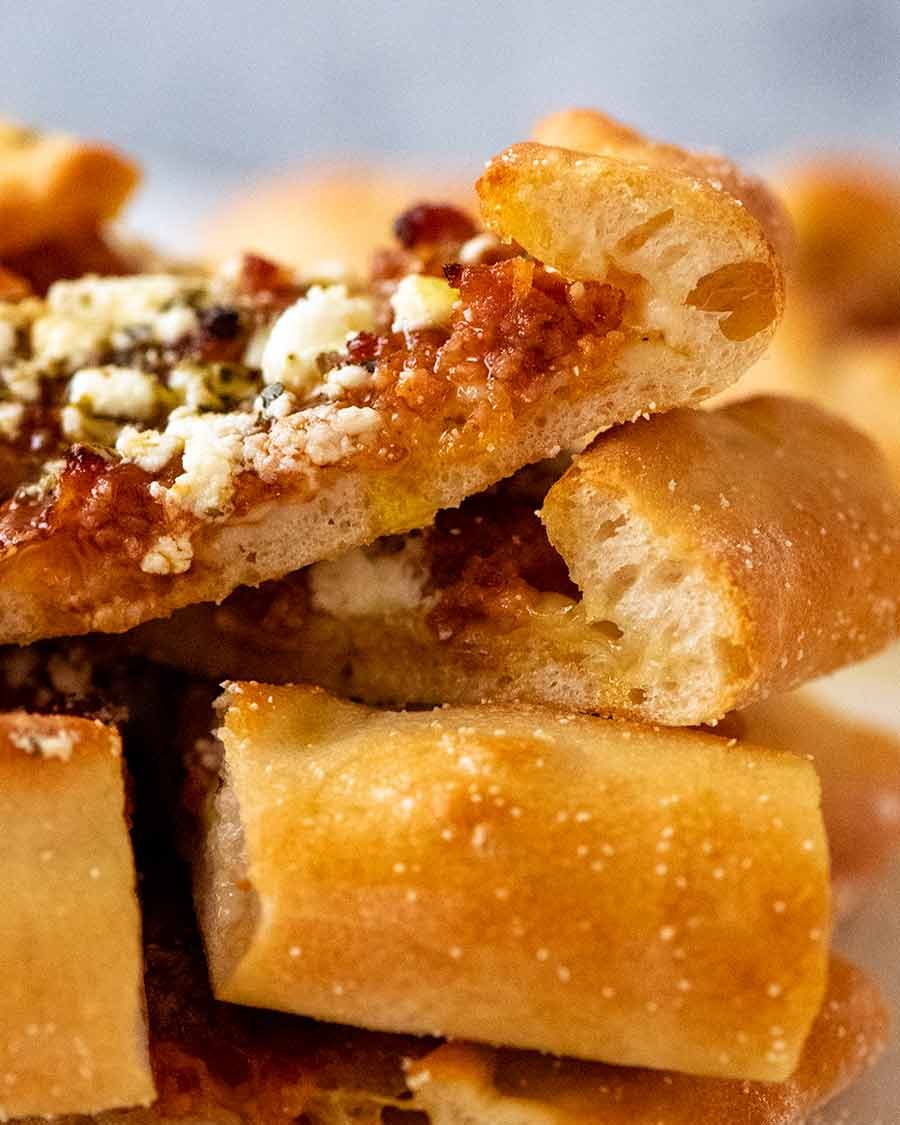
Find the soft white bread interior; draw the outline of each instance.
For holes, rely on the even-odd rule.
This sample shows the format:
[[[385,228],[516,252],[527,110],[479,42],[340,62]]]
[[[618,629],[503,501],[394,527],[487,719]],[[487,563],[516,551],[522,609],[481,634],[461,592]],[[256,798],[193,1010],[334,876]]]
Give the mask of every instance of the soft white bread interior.
[[[197,881],[199,910],[216,997],[385,1030],[447,1035],[622,1063],[775,1081],[790,1076],[823,994],[829,923],[828,857],[814,769],[803,759],[730,744],[704,734],[636,727],[523,706],[389,713],[337,701],[316,688],[231,684],[223,697],[224,782],[212,800]]]
[[[763,399],[710,412],[678,411],[603,434],[550,488],[540,513],[546,532],[533,513],[540,500],[518,495],[515,482],[491,496],[478,497],[420,534],[357,550],[252,592],[240,592],[221,607],[196,607],[138,632],[131,642],[152,656],[210,677],[311,682],[372,704],[475,703],[487,699],[543,703],[673,725],[701,724],[878,650],[900,629],[900,500],[884,462],[869,442],[838,419],[793,399]]]
[[[0,916],[0,1067],[0,1115],[4,1119],[28,1115],[89,1114],[116,1107],[150,1103],[155,1095],[146,1044],[139,914],[127,824],[119,737],[113,729],[88,720],[12,713],[0,717],[0,883],[3,889]]]
[[[781,260],[764,227],[750,213],[741,200],[713,183],[699,167],[645,162],[648,141],[589,155],[530,142],[513,146],[491,161],[477,185],[485,225],[503,238],[514,240],[531,254],[573,280],[603,278],[622,284],[629,296],[624,322],[635,331],[615,366],[620,374],[645,382],[658,408],[672,407],[672,388],[692,382],[699,366],[709,375],[705,386],[695,386],[687,401],[699,401],[735,380],[768,345],[784,305],[784,281]],[[616,420],[640,415],[639,410]]]
[[[585,108],[570,108],[545,115],[534,125],[531,136],[537,142],[580,152],[624,158],[639,158],[648,164],[680,169],[739,199],[760,224],[786,263],[793,263],[795,240],[790,217],[779,199],[763,180],[747,172],[719,153],[711,151],[690,151],[673,144],[649,139],[636,130],[595,109]]]

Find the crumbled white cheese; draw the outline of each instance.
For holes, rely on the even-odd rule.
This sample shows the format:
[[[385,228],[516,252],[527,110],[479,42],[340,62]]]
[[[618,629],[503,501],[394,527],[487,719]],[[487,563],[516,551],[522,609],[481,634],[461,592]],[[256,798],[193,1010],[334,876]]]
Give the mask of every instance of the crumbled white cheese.
[[[306,295],[283,312],[273,326],[262,355],[263,381],[268,384],[279,382],[298,394],[307,395],[322,381],[316,362],[318,356],[330,352],[344,352],[348,341],[359,332],[372,330],[374,326],[374,312],[371,300],[366,297],[350,297],[346,285],[333,285],[327,287],[313,286]]]
[[[321,466],[334,463],[356,450],[352,437],[369,436],[380,428],[381,418],[373,408],[350,406],[338,409],[332,407],[316,408],[308,412],[314,419],[307,429],[305,447],[307,455],[313,463]]]
[[[184,443],[183,438],[172,433],[164,432],[154,429],[140,430],[133,426],[124,426],[116,440],[116,450],[124,460],[134,463],[147,473],[157,473],[183,450]]]
[[[391,306],[394,312],[393,330],[405,332],[445,324],[450,318],[460,294],[442,278],[414,274],[404,277],[399,283],[391,298]]]
[[[156,409],[158,398],[158,385],[153,376],[134,368],[111,366],[80,369],[70,380],[67,396],[70,403],[98,416],[143,421],[151,417]]]
[[[469,239],[461,246],[458,257],[459,262],[468,265],[481,263],[486,255],[496,251],[500,246],[499,239],[491,233],[485,232],[476,235]]]
[[[90,277],[55,283],[48,292],[46,313],[36,319],[32,327],[32,345],[35,356],[42,365],[60,365],[70,372],[87,364],[112,341],[119,347],[128,343],[128,336],[123,330],[142,327],[164,342],[176,319],[176,312],[183,319],[185,302],[206,288],[207,282],[200,278],[175,275],[146,275],[135,277],[104,278]],[[161,329],[156,325],[159,318],[164,318]]]
[[[150,574],[167,575],[184,573],[190,568],[193,557],[193,550],[190,540],[187,536],[166,536],[159,537],[154,545],[143,557],[140,564],[143,571]]]
[[[429,604],[425,591],[429,576],[421,540],[413,538],[405,541],[401,551],[386,553],[371,548],[353,550],[332,561],[317,563],[309,568],[308,577],[311,605],[313,609],[340,618],[367,616],[386,616],[392,613],[413,611]]]
[[[19,435],[25,411],[24,404],[15,402],[2,402],[0,406],[0,437],[8,441],[14,441]]]
[[[270,328],[266,326],[255,329],[248,341],[241,361],[250,368],[261,368],[266,345],[270,335]]]
[[[218,398],[211,390],[203,370],[196,366],[186,364],[178,366],[171,371],[168,380],[168,385],[170,389],[176,392],[181,403],[193,409],[204,408],[215,409],[218,403]]]
[[[10,740],[14,746],[30,754],[38,754],[45,758],[57,758],[66,762],[70,759],[78,737],[74,731],[60,730],[55,733],[47,733],[36,731],[20,730],[10,733]]]
[[[120,326],[130,324],[151,323],[160,313],[179,301],[183,302],[187,294],[203,290],[207,283],[205,279],[171,274],[148,274],[129,277],[86,277],[71,281],[59,281],[52,285],[47,295],[47,306],[51,314],[101,321],[109,325]]]
[[[369,434],[380,428],[381,419],[377,411],[369,407],[362,407],[348,406],[339,409],[335,412],[333,424],[338,431],[351,436]]]
[[[34,403],[40,400],[41,394],[41,378],[38,366],[33,363],[25,362],[6,368],[2,372],[2,379],[11,396],[19,402]]]
[[[153,323],[154,334],[159,341],[165,344],[174,344],[197,329],[199,324],[198,316],[195,310],[186,305],[176,305],[157,316]]]
[[[35,320],[31,330],[31,344],[34,357],[40,366],[59,365],[66,371],[76,370],[90,362],[101,350],[108,334],[108,329],[104,324],[65,316],[48,315]]]
[[[227,509],[233,493],[235,476],[240,470],[243,459],[243,439],[253,428],[256,422],[253,415],[241,413],[194,415],[184,406],[172,412],[164,434],[183,439],[182,471],[170,488],[163,491],[167,500],[200,516],[218,516]]]
[[[59,424],[61,433],[68,441],[73,442],[83,441],[87,439],[86,418],[80,407],[72,405],[65,405],[60,412]]]
[[[326,395],[331,398],[339,397],[346,389],[359,389],[371,383],[373,373],[361,365],[349,364],[329,370],[325,381],[324,390]]]

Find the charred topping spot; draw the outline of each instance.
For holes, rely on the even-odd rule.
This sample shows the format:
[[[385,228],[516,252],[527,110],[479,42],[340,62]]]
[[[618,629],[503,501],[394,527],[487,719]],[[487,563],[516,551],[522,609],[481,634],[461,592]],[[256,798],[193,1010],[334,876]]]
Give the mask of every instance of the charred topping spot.
[[[410,208],[395,220],[394,229],[395,236],[405,248],[411,249],[423,244],[431,244],[452,242],[461,244],[477,232],[477,226],[466,213],[451,205],[422,202]]]
[[[370,366],[375,359],[377,352],[378,338],[374,333],[360,332],[349,341],[347,345],[348,362],[365,366],[372,370]]]
[[[239,333],[241,325],[240,316],[237,310],[217,305],[205,311],[201,317],[201,326],[204,333],[217,340],[231,340]]]
[[[278,304],[286,304],[300,296],[301,288],[297,284],[291,271],[269,260],[255,254],[245,254],[242,259],[236,281],[237,290],[260,300],[264,295]]]

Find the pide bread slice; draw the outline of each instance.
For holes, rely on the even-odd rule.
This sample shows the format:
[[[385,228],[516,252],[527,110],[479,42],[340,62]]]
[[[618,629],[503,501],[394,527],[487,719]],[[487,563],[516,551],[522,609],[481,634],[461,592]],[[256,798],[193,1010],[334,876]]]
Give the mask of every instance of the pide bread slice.
[[[209,805],[207,837],[198,862],[198,904],[215,996],[229,1002],[265,1006],[383,1030],[447,1035],[620,1063],[778,1082],[791,1074],[823,996],[829,923],[828,858],[815,771],[807,761],[700,734],[631,726],[523,706],[389,713],[337,701],[316,688],[230,684],[223,699],[224,776]]]
[[[90,1114],[117,1107],[150,1104],[155,1095],[146,1042],[140,921],[127,825],[119,738],[113,729],[85,719],[12,713],[0,716],[0,973],[0,1115],[5,1119],[29,1115]]]
[[[583,592],[587,620],[612,623],[625,645],[632,630],[649,638],[637,657],[644,660],[655,684],[629,689],[644,695],[653,690],[674,722],[692,722],[698,711],[712,718],[761,696],[784,690],[883,648],[900,630],[900,501],[883,457],[868,438],[812,405],[774,397],[760,397],[714,412],[678,411],[651,427],[640,423],[599,440],[548,493],[541,518]]]
[[[131,161],[109,146],[84,141],[66,134],[28,129],[9,121],[0,121],[0,260],[6,260],[39,245],[84,236],[115,216],[136,187],[140,172]]]
[[[221,607],[197,606],[137,631],[131,643],[156,657],[205,676],[316,682],[340,694],[382,704],[523,700],[674,725],[702,724],[876,651],[896,635],[900,624],[900,500],[883,459],[866,438],[817,408],[791,399],[764,398],[710,412],[680,410],[605,433],[547,490],[543,481],[533,492],[521,478],[438,517],[435,527],[324,562],[256,591],[239,591]]]
[[[515,146],[491,162],[478,184],[485,223],[498,237],[487,256],[467,248],[475,225],[450,208],[414,208],[399,226],[405,249],[382,257],[368,286],[299,283],[271,264],[250,258],[239,272],[209,277],[177,274],[79,281],[52,286],[47,301],[0,307],[9,346],[3,377],[11,396],[0,419],[9,436],[0,449],[0,481],[6,501],[0,510],[0,641],[23,643],[47,635],[121,631],[192,602],[220,600],[239,584],[254,585],[363,543],[429,523],[437,510],[619,421],[701,400],[732,382],[764,351],[781,312],[782,266],[766,230],[737,197],[711,184],[700,169],[647,163],[633,146],[619,155],[584,157],[544,146]],[[35,449],[35,427],[48,431]]]

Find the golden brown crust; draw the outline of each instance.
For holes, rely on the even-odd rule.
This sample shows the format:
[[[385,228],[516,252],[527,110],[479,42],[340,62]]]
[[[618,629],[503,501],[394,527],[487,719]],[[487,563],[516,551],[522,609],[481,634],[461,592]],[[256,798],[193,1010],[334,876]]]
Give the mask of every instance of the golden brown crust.
[[[816,1018],[794,1075],[782,1084],[688,1077],[682,1074],[563,1060],[533,1053],[373,1033],[219,1003],[210,998],[204,963],[184,917],[176,911],[174,928],[166,919],[171,909],[171,881],[165,881],[166,905],[163,910],[151,891],[148,977],[153,1059],[161,1098],[150,1109],[102,1114],[94,1120],[111,1125],[195,1125],[291,1125],[299,1119],[312,1125],[371,1125],[418,1112],[432,1125],[495,1125],[511,1113],[517,1125],[572,1125],[600,1117],[597,1125],[656,1125],[661,1118],[682,1125],[701,1119],[705,1125],[799,1125],[810,1109],[831,1099],[877,1060],[886,1039],[887,1015],[875,986],[857,969],[832,956],[825,1002]],[[65,1118],[59,1125],[86,1125],[87,1118]]]
[[[518,1125],[659,1125],[695,1125],[798,1125],[877,1061],[887,1039],[888,1017],[876,987],[857,969],[839,958],[832,958],[829,975],[829,991],[793,1076],[782,1084],[767,1084],[705,1079],[658,1071],[632,1070],[509,1052],[495,1052],[465,1044],[449,1044],[412,1064],[408,1080],[415,1089],[415,1104],[430,1112],[432,1125],[462,1121],[489,1122],[510,1120]]]
[[[226,692],[223,729],[228,786],[219,794],[198,882],[201,917],[216,996],[233,1002],[269,1006],[389,1030],[447,1034],[639,1065],[772,1080],[789,1076],[823,994],[829,909],[827,851],[814,772],[805,761],[696,734],[634,727],[528,707],[377,713],[309,688],[235,684]]]
[[[681,322],[682,343],[717,355],[720,363],[733,364],[738,353],[722,341],[736,345],[774,328],[784,306],[784,282],[780,256],[762,227],[735,195],[667,162],[645,163],[643,145],[625,155],[589,155],[530,142],[513,146],[491,161],[477,184],[484,220],[488,227],[573,279],[598,277],[610,268],[647,280],[652,298],[665,304],[667,316]],[[692,242],[713,215],[718,219],[716,237],[699,246]],[[688,310],[709,314],[704,327]],[[634,193],[642,196],[635,216]]]
[[[144,1026],[140,923],[125,813],[119,738],[114,730],[91,721],[16,713],[0,716],[0,867],[3,873],[3,907],[0,923],[0,1071],[5,1077],[0,1102],[2,1116],[92,1113],[115,1107],[149,1103],[154,1097]]]
[[[137,185],[140,174],[136,166],[113,148],[79,140],[62,134],[33,132],[7,122],[0,125],[0,257],[7,258],[39,245],[86,233],[115,216]]]
[[[533,128],[532,139],[542,144],[588,153],[600,154],[627,159],[641,159],[651,164],[674,168],[705,182],[716,190],[723,190],[742,202],[764,229],[771,243],[788,263],[793,260],[794,238],[790,219],[778,198],[762,180],[749,174],[721,154],[710,152],[693,152],[668,143],[652,141],[633,129],[594,109],[571,108],[550,114],[540,119]]]
[[[569,560],[573,575],[590,598],[591,572],[573,566],[583,532],[577,518],[603,497],[625,496],[629,510],[643,517],[655,533],[677,541],[685,558],[695,558],[730,605],[731,643],[740,658],[733,675],[709,708],[711,718],[766,694],[781,691],[878,650],[897,634],[900,623],[900,504],[883,459],[869,440],[810,404],[762,396],[709,414],[681,410],[601,437],[549,493],[541,514],[553,543]],[[598,613],[605,594],[598,590]]]

